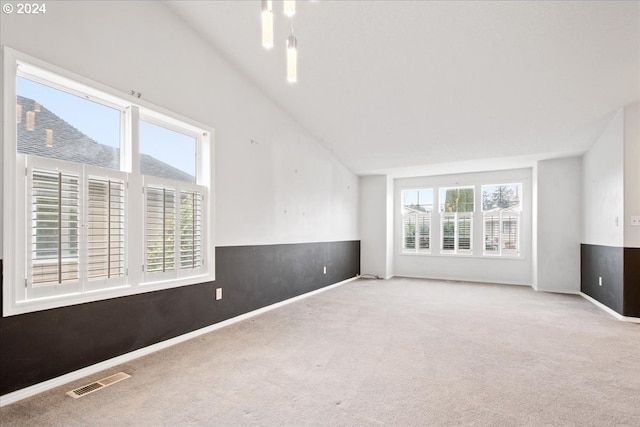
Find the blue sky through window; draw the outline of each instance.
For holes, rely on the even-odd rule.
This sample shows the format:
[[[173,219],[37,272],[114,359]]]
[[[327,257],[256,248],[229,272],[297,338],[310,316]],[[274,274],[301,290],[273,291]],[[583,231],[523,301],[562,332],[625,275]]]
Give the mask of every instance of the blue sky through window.
[[[120,147],[120,112],[112,108],[47,86],[22,77],[17,77],[17,95],[35,100],[43,107],[47,109],[92,139],[101,144],[116,147]]]
[[[121,117],[121,111],[22,77],[17,77],[17,95],[32,99],[92,139],[101,144],[116,148],[120,147]],[[195,177],[196,157],[196,138],[144,121],[140,121],[140,147],[141,153],[149,155],[190,175]]]
[[[196,152],[196,140],[194,137],[187,135],[141,120],[139,123],[140,141],[140,150],[141,154],[147,154],[188,174],[195,178]]]

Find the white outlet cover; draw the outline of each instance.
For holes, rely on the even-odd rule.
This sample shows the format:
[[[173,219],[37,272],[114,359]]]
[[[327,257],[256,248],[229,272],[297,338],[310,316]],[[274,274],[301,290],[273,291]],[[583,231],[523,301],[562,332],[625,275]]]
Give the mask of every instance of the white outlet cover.
[[[222,298],[222,288],[217,288],[216,291],[216,300],[221,300]]]
[[[631,226],[640,226],[640,216],[631,216]]]

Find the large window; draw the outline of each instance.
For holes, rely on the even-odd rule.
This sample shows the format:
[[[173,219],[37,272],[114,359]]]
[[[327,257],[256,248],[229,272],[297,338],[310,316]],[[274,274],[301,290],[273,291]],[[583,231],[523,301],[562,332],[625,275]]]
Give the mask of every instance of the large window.
[[[520,230],[522,203],[521,205],[522,184],[506,184],[482,185],[482,207],[484,228],[484,246],[483,253],[487,255],[510,256],[518,256],[520,252]]]
[[[13,314],[213,280],[212,232],[209,203],[212,178],[212,150],[209,130],[141,101],[132,102],[112,94],[111,90],[68,73],[6,48],[5,59],[17,67],[5,67],[5,95],[16,99],[5,112],[4,154],[3,167],[5,171],[4,194],[4,315]]]
[[[474,202],[474,187],[451,187],[451,188],[439,188],[439,197],[441,221],[441,253],[472,253],[473,246],[472,241]]]
[[[417,189],[415,190],[406,190],[402,191],[402,210],[403,232],[403,251],[408,253],[413,252],[429,252],[431,248],[431,218],[433,207],[433,189]]]
[[[510,183],[498,184],[486,184],[479,180],[470,185],[431,187],[437,180],[433,178],[424,178],[424,187],[420,187],[420,181],[413,177],[407,189],[401,182],[398,186],[399,207],[396,225],[398,234],[397,244],[401,254],[415,254],[433,256],[444,256],[521,258],[527,254],[522,249],[528,239],[528,213],[523,211],[523,178],[517,178]]]

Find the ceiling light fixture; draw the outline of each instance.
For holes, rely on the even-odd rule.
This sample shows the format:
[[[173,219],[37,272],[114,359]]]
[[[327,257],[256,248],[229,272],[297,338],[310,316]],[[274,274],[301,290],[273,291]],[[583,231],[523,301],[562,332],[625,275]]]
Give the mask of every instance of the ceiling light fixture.
[[[287,39],[286,43],[287,51],[287,78],[288,82],[293,83],[297,82],[297,40],[293,33],[293,25],[291,28],[291,32]]]
[[[295,14],[296,4],[295,0],[284,0],[283,3],[283,11],[285,16],[291,17]]]
[[[273,4],[272,0],[262,0],[262,44],[265,48],[269,49],[273,47]]]
[[[283,0],[283,13],[290,18],[291,31],[286,40],[286,54],[287,62],[286,66],[287,72],[287,81],[291,83],[297,82],[297,40],[293,32],[293,16],[296,12],[296,4],[295,0]],[[262,43],[265,48],[270,49],[274,46],[274,28],[273,5],[273,1],[269,0],[262,0],[261,6],[262,26]]]

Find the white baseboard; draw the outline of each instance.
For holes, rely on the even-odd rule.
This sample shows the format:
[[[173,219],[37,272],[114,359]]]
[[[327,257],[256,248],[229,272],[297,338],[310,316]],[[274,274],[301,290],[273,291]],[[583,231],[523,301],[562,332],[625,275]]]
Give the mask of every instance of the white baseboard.
[[[76,371],[7,394],[0,397],[0,407],[5,406],[18,401],[96,373],[183,342],[188,340],[264,313],[283,306],[320,293],[358,279],[360,275],[307,293],[241,315],[182,335],[177,337],[148,346],[117,357],[112,358]]]
[[[391,276],[394,277],[401,278],[420,279],[437,281],[448,282],[456,282],[474,284],[495,284],[504,285],[523,286],[527,286],[531,287],[531,285],[526,283],[515,282],[505,281],[487,281],[473,280],[456,276],[439,277],[433,276],[411,275],[404,274],[400,275]]]
[[[622,315],[618,313],[614,310],[600,302],[588,295],[580,291],[580,295],[584,298],[603,310],[619,320],[627,322],[636,323],[640,324],[640,318],[632,317],[627,317]]]

